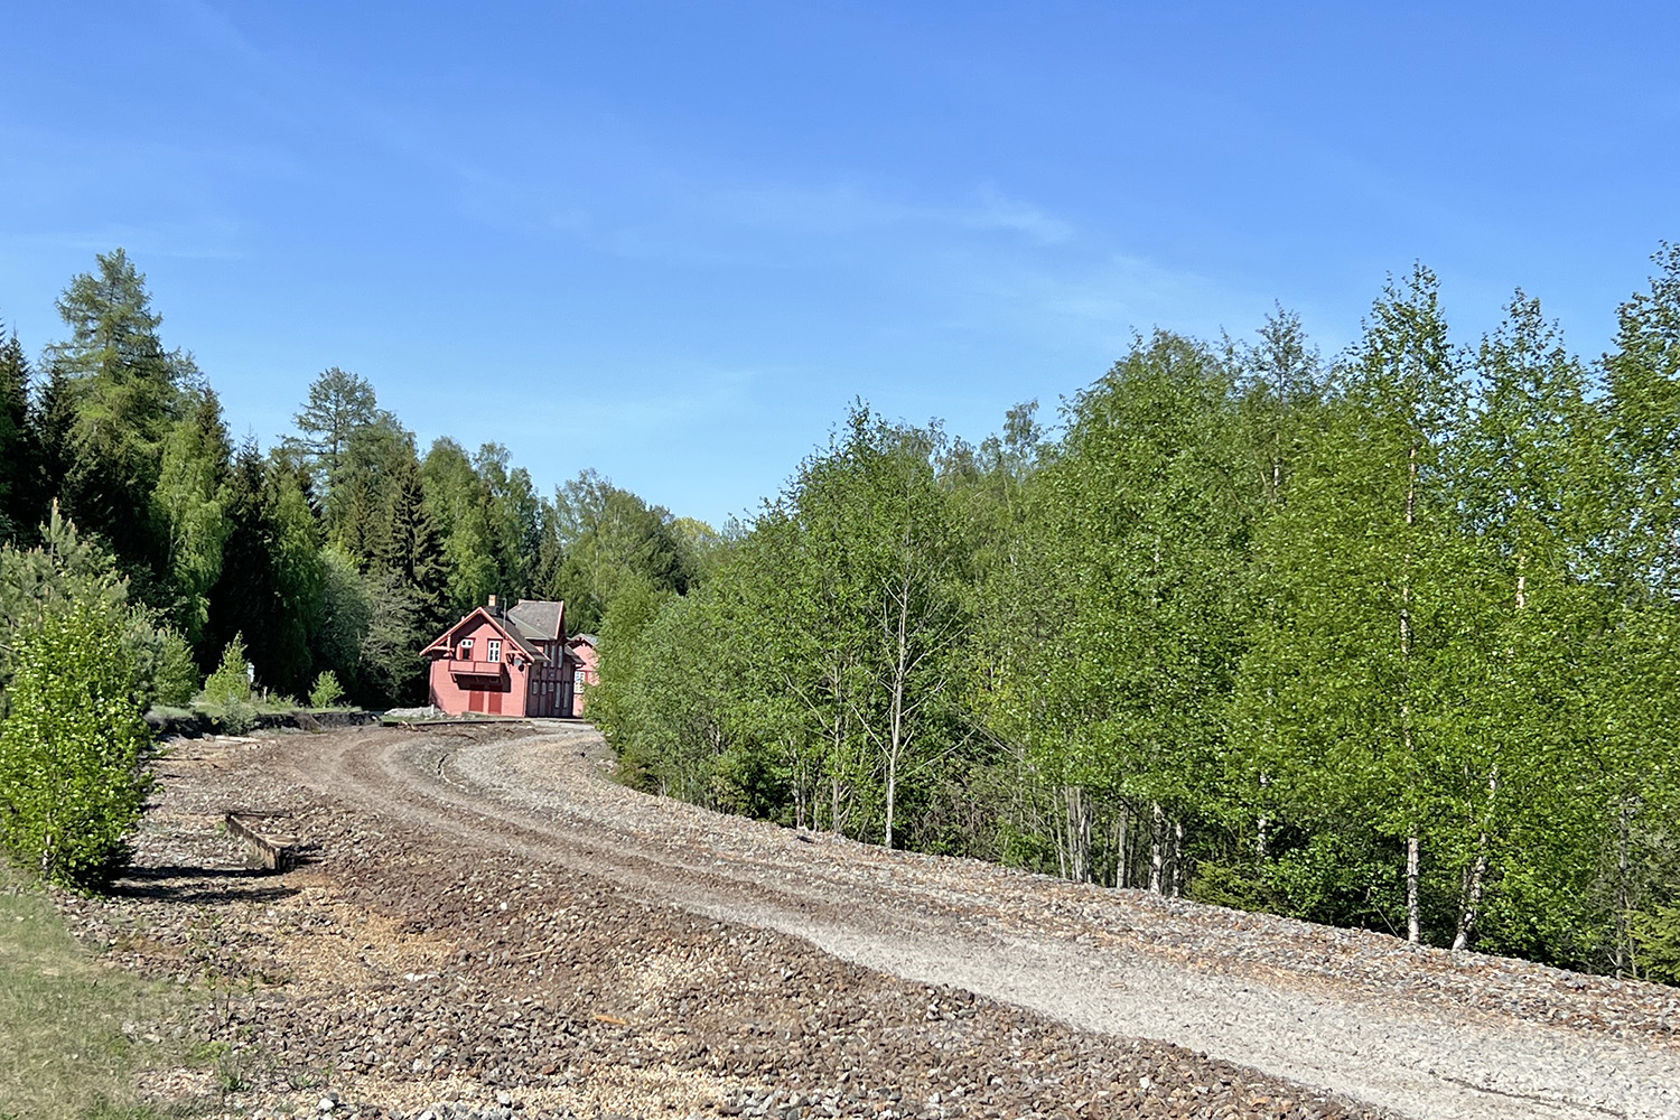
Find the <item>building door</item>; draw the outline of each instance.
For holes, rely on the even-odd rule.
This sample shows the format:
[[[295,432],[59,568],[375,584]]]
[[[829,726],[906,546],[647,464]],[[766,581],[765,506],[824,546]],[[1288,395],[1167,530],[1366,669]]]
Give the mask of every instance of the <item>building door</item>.
[[[488,693],[488,714],[498,715],[501,714],[503,705],[502,701],[503,695],[502,689],[499,685]]]

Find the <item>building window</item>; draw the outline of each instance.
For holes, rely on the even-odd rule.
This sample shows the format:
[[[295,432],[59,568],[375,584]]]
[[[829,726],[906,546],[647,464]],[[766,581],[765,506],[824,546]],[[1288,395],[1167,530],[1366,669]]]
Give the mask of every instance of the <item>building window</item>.
[[[466,660],[471,660],[474,644],[473,638],[464,638],[459,645],[459,659]]]
[[[498,664],[501,660],[501,641],[498,639],[487,639],[487,661]]]

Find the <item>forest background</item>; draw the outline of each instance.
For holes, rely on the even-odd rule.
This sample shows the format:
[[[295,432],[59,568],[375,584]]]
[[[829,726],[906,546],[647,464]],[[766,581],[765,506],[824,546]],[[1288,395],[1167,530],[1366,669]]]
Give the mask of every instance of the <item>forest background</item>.
[[[589,701],[634,784],[718,808],[917,850],[968,854],[1061,875],[1600,970],[1680,981],[1680,666],[1680,249],[1663,247],[1651,285],[1622,304],[1611,352],[1591,362],[1573,354],[1535,301],[1518,292],[1498,330],[1468,347],[1450,336],[1434,276],[1421,266],[1382,289],[1355,344],[1327,361],[1281,309],[1250,342],[1142,335],[1103,378],[1069,398],[1047,426],[1029,402],[980,445],[878,417],[861,402],[750,522],[718,532],[648,504],[588,471],[546,496],[499,445],[417,444],[356,374],[329,368],[309,385],[294,435],[269,449],[229,440],[215,393],[185,350],[166,348],[141,275],[119,249],[70,282],[58,304],[68,334],[33,361],[14,335],[0,357],[0,687],[7,689],[0,786],[28,781],[18,765],[78,700],[48,687],[69,650],[113,648],[107,691],[130,705],[177,704],[247,668],[259,689],[385,706],[422,700],[420,647],[485,596],[565,598],[573,632],[601,629],[604,679]],[[135,719],[111,716],[97,733],[132,745]]]

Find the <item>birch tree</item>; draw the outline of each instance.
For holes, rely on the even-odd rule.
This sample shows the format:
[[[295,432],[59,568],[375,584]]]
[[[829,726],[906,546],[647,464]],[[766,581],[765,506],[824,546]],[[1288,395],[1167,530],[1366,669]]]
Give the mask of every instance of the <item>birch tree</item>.
[[[1263,626],[1244,669],[1244,708],[1267,707],[1266,690],[1275,690],[1279,738],[1287,744],[1273,788],[1316,845],[1339,833],[1358,841],[1361,828],[1401,845],[1399,923],[1410,941],[1422,938],[1423,834],[1430,812],[1430,788],[1438,768],[1429,667],[1450,628],[1442,575],[1453,567],[1453,525],[1444,497],[1441,456],[1462,408],[1456,357],[1447,337],[1434,275],[1419,265],[1403,283],[1390,283],[1341,369],[1325,432],[1301,463],[1284,509],[1262,527],[1257,549],[1280,580],[1281,616]],[[1392,917],[1379,900],[1368,921]]]
[[[1617,599],[1594,706],[1594,752],[1603,780],[1598,784],[1606,902],[1613,918],[1608,965],[1618,973],[1638,970],[1632,931],[1636,914],[1661,898],[1652,872],[1680,848],[1672,823],[1680,812],[1679,742],[1672,699],[1678,686],[1674,648],[1680,636],[1680,362],[1680,245],[1665,244],[1653,258],[1658,268],[1648,287],[1621,304],[1613,349],[1605,358],[1611,469],[1605,479],[1612,506],[1610,545],[1602,557],[1605,580]]]
[[[1481,928],[1489,886],[1548,828],[1557,828],[1570,808],[1559,805],[1556,789],[1578,775],[1566,722],[1555,698],[1571,687],[1566,651],[1580,646],[1580,625],[1592,594],[1571,569],[1594,535],[1590,511],[1594,478],[1589,461],[1599,433],[1588,401],[1589,373],[1543,316],[1538,302],[1518,292],[1501,327],[1482,341],[1473,363],[1477,400],[1453,469],[1458,506],[1478,547],[1455,581],[1467,618],[1451,660],[1458,679],[1448,683],[1464,699],[1465,719],[1450,776],[1458,782],[1453,811],[1441,815],[1442,839],[1460,870],[1452,948],[1469,948]]]

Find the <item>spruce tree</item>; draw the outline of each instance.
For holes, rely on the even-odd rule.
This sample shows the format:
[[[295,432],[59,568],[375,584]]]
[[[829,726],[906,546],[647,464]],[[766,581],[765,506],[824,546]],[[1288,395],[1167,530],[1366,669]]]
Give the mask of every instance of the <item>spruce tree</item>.
[[[76,416],[73,384],[67,371],[53,365],[39,385],[28,418],[35,458],[31,473],[31,499],[36,520],[45,519],[54,503],[61,503],[75,455],[72,442]]]
[[[33,473],[37,459],[29,417],[30,366],[15,332],[0,342],[0,540],[13,539],[39,519],[33,508]]]
[[[196,644],[202,637],[209,607],[209,593],[222,571],[222,552],[230,527],[224,509],[224,492],[230,468],[231,451],[217,396],[208,388],[196,395],[196,402],[186,416],[174,424],[164,444],[158,484],[151,499],[166,546],[165,567],[171,599],[171,616],[188,641]]]
[[[235,454],[223,493],[227,530],[220,576],[210,590],[204,636],[197,646],[201,668],[209,672],[221,651],[237,635],[243,635],[260,684],[292,695],[306,688],[314,673],[308,642],[310,614],[320,593],[319,550],[313,519],[295,486],[288,488],[253,442],[246,442]]]
[[[431,637],[449,620],[449,571],[442,538],[426,497],[418,464],[411,459],[404,462],[396,472],[392,497],[375,562],[380,569],[394,576],[413,599],[417,625]]]

